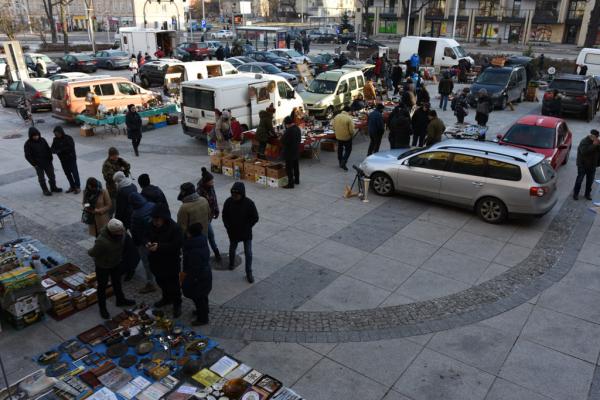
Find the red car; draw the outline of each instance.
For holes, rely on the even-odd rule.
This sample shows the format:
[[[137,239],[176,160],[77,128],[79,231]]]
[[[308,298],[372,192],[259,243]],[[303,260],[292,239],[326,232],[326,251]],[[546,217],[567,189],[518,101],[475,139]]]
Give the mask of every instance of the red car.
[[[529,115],[521,118],[508,130],[506,134],[497,136],[499,144],[522,148],[527,150],[545,155],[546,158],[550,160],[552,166],[555,170],[567,163],[572,144],[572,134],[564,120],[560,118],[536,115]]]
[[[209,57],[210,53],[210,49],[208,43],[202,42],[197,43],[191,42],[186,42],[178,45],[178,48],[183,50],[189,53],[193,61],[194,60],[203,60]]]

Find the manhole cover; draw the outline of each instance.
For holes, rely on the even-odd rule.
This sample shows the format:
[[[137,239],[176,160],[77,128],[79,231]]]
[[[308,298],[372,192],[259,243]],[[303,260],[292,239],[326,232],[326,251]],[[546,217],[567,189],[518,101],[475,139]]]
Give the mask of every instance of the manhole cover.
[[[10,134],[3,137],[3,139],[13,139],[20,138],[24,135],[20,134],[14,133],[16,134]]]
[[[210,258],[210,265],[213,270],[229,270],[229,257],[226,255],[222,255],[221,261],[219,262],[213,257]],[[236,255],[234,262],[234,269],[238,267],[242,262],[242,260],[240,256]]]

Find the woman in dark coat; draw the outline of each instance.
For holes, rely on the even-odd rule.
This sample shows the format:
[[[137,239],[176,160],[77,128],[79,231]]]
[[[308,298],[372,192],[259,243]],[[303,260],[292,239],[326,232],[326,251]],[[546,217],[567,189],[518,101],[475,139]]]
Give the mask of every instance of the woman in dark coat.
[[[395,95],[399,93],[399,87],[403,77],[403,71],[401,67],[399,62],[397,62],[394,66],[392,70],[392,80],[394,88],[394,90],[393,94]]]
[[[113,179],[117,187],[116,204],[114,205],[115,209],[115,218],[120,220],[129,231],[131,224],[131,217],[133,209],[129,201],[129,197],[131,193],[137,193],[137,188],[132,179],[126,177],[123,172],[120,171],[114,174]]]
[[[141,117],[137,112],[134,104],[130,104],[128,107],[128,111],[126,115],[126,122],[128,140],[129,138],[132,142],[132,145],[136,156],[139,156],[138,148],[142,138],[142,122]]]
[[[430,103],[423,103],[420,107],[416,109],[412,116],[412,121],[413,135],[412,146],[416,146],[423,147],[425,137],[427,133],[427,128],[429,124],[429,120],[428,115],[430,108]]]
[[[430,103],[430,96],[425,86],[424,85],[420,85],[420,87],[417,92],[417,105],[419,106],[425,103]]]
[[[479,90],[478,94],[475,119],[479,126],[486,126],[489,118],[489,113],[492,111],[493,107],[492,101],[488,94],[486,89],[484,88]]]
[[[66,193],[72,193],[76,194],[80,193],[80,180],[77,165],[75,145],[72,137],[64,132],[62,126],[56,126],[53,131],[55,135],[51,147],[51,151],[58,156],[62,167],[70,186]]]
[[[389,117],[388,122],[390,149],[405,148],[410,146],[410,137],[412,134],[412,129],[410,116],[407,110],[403,107],[397,106]]]
[[[212,227],[212,220],[218,218],[220,212],[216,193],[214,187],[214,177],[204,166],[201,169],[202,176],[197,185],[196,190],[199,195],[205,198],[208,202],[210,209],[209,223],[207,232],[209,244],[214,253],[216,262],[221,262],[221,256],[215,238],[214,231]]]
[[[187,237],[183,245],[183,266],[184,278],[182,284],[183,295],[194,302],[196,309],[195,313],[196,319],[192,322],[192,326],[205,325],[209,323],[209,303],[208,296],[212,288],[212,273],[209,264],[209,249],[207,239],[202,233],[203,228],[201,224],[198,223],[188,226]]]

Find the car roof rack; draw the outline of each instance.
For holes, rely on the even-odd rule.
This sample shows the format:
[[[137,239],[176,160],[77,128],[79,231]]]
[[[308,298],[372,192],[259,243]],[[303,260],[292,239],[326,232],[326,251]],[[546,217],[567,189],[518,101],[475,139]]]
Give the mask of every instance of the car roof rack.
[[[438,149],[456,149],[479,152],[482,153],[495,155],[507,157],[511,158],[517,161],[523,162],[527,161],[523,158],[508,154],[482,149],[467,147],[448,145],[442,146],[436,147],[436,151]],[[525,156],[529,153],[524,153]]]

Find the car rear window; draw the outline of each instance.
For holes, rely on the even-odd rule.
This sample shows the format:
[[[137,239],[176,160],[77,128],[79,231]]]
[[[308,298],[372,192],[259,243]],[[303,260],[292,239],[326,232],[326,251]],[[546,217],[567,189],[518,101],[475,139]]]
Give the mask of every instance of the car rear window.
[[[503,142],[530,147],[543,148],[549,149],[550,148],[554,148],[555,140],[555,129],[546,127],[521,124],[514,124],[502,139]]]
[[[214,92],[209,90],[196,89],[187,87],[182,87],[182,95],[183,105],[187,107],[211,111],[214,111],[215,107],[214,96]]]
[[[553,89],[578,92],[585,92],[585,81],[574,80],[560,79],[554,79],[550,84],[548,88]]]
[[[75,57],[78,61],[88,61],[92,60],[91,56],[87,55],[79,55]]]
[[[529,168],[533,178],[538,184],[543,184],[547,183],[555,177],[555,171],[548,160],[544,159],[544,160],[537,164]]]
[[[90,91],[91,91],[89,86],[78,86],[73,89],[74,96],[78,98],[85,98]]]
[[[488,164],[487,175],[489,178],[505,180],[514,181],[521,181],[521,170],[519,166],[512,164],[498,161],[494,160],[488,160]]]
[[[58,100],[63,100],[65,96],[65,87],[62,85],[56,85],[53,87],[52,94],[52,98]]]
[[[585,55],[584,62],[585,64],[589,64],[600,65],[600,54],[589,53]]]
[[[50,89],[52,85],[52,81],[48,80],[48,81],[43,80],[45,81],[30,81],[29,84],[35,89],[39,91],[49,90]]]

